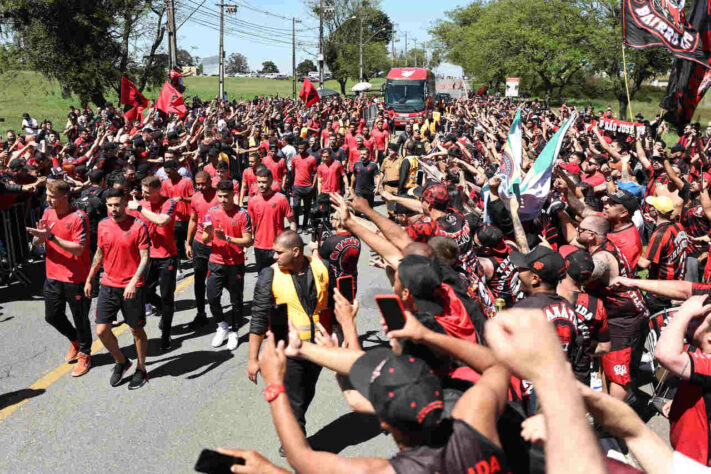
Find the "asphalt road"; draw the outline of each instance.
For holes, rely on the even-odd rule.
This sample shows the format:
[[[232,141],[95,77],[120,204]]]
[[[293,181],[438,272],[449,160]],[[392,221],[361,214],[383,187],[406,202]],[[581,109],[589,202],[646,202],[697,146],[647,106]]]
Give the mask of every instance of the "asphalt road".
[[[44,306],[40,296],[45,267],[40,262],[29,269],[35,286],[26,289],[18,284],[0,291],[0,333],[4,342],[0,349],[0,472],[14,473],[79,472],[190,472],[202,448],[225,446],[257,450],[276,463],[287,467],[285,460],[278,455],[279,443],[267,404],[262,397],[263,379],[255,387],[246,376],[248,325],[240,329],[240,346],[234,351],[211,347],[212,328],[194,334],[184,327],[195,315],[192,279],[178,285],[186,287],[177,295],[174,333],[175,349],[163,355],[159,350],[158,318],[150,317],[146,328],[149,338],[147,365],[151,379],[147,385],[137,391],[128,391],[126,382],[115,389],[108,383],[113,361],[104,348],[94,354],[92,370],[81,378],[71,378],[62,359],[68,347],[66,340],[44,321]],[[352,414],[343,398],[331,372],[324,370],[320,377],[315,398],[307,414],[308,435],[313,446],[350,456],[369,455],[389,457],[396,452],[395,443],[380,432],[377,422],[370,417]],[[360,261],[359,298],[362,304],[358,322],[365,346],[382,343],[378,312],[372,296],[392,292],[383,271],[368,267],[368,251],[364,248]],[[254,260],[250,250],[244,296],[248,315],[257,273],[249,266]],[[119,342],[124,349],[133,343],[129,332],[123,324]],[[38,381],[44,389],[27,389]],[[129,349],[124,352],[135,359],[135,351]],[[226,292],[222,302],[226,307],[229,303]]]
[[[279,443],[267,404],[262,397],[263,379],[256,387],[246,377],[248,326],[240,329],[240,347],[231,353],[223,346],[214,350],[210,345],[212,329],[191,333],[185,326],[195,315],[192,278],[180,281],[176,304],[174,339],[176,348],[167,354],[159,353],[158,318],[151,317],[148,322],[149,348],[147,362],[151,382],[139,390],[129,391],[125,383],[115,389],[108,384],[113,361],[103,347],[93,357],[93,369],[83,377],[73,379],[68,373],[72,367],[62,362],[68,343],[45,322],[41,288],[44,277],[44,263],[37,263],[28,270],[34,285],[29,289],[18,284],[0,290],[0,332],[3,342],[0,351],[0,472],[15,473],[76,472],[94,473],[131,472],[190,472],[201,449],[223,446],[257,450],[277,464],[287,467],[285,460],[278,455]],[[332,373],[324,369],[318,384],[316,397],[307,414],[307,431],[312,446],[349,456],[392,456],[397,449],[392,439],[382,434],[373,418],[351,413],[339,390]],[[364,246],[359,265],[358,299],[362,302],[357,322],[366,347],[384,342],[373,295],[392,292],[383,271],[368,266],[368,249]],[[245,306],[248,316],[256,277],[252,266],[254,259],[250,250],[245,289]],[[648,424],[664,438],[668,440],[668,422],[657,415]],[[118,342],[125,348],[132,344],[130,333],[123,324]],[[133,348],[125,352],[135,359]],[[226,293],[222,304],[229,305]]]

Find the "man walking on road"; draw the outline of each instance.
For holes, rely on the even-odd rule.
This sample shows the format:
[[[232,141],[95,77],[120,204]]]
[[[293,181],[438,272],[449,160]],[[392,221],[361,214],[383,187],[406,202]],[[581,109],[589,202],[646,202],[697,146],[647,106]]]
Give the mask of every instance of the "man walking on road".
[[[96,310],[96,327],[97,335],[115,360],[115,364],[110,380],[111,386],[118,386],[132,363],[121,351],[116,337],[112,331],[112,324],[120,310],[133,335],[136,347],[137,359],[137,368],[128,385],[129,390],[141,388],[148,380],[145,364],[147,348],[147,336],[145,332],[144,283],[143,276],[149,261],[149,234],[146,225],[140,220],[126,214],[126,199],[121,189],[112,189],[108,191],[106,201],[109,218],[102,220],[98,228],[98,243],[97,250],[84,286],[85,295],[90,298],[92,287],[92,279],[102,265],[104,269]]]
[[[249,214],[234,204],[233,180],[224,180],[217,184],[217,198],[219,205],[209,210],[203,224],[203,243],[212,245],[208,266],[207,293],[211,312],[218,325],[211,347],[219,347],[227,337],[227,350],[236,350],[238,343],[238,331],[243,319],[242,311],[245,267],[245,249],[252,244],[252,228]],[[223,288],[228,289],[232,306],[229,323],[225,319],[222,308],[221,297]]]
[[[219,204],[215,190],[211,184],[211,178],[206,171],[196,173],[195,184],[198,191],[193,197],[191,203],[191,217],[189,223],[186,247],[186,257],[192,258],[194,271],[194,288],[197,312],[196,316],[190,324],[191,329],[196,329],[208,323],[205,308],[206,279],[208,274],[208,262],[211,251],[211,246],[203,242],[203,224],[208,211]]]
[[[174,297],[178,265],[177,251],[174,232],[174,212],[177,204],[172,200],[161,196],[161,182],[157,176],[150,176],[143,179],[141,183],[144,201],[133,200],[128,203],[131,215],[140,219],[147,225],[150,241],[150,261],[148,273],[146,279],[146,300],[161,311],[160,328],[162,332],[161,343],[161,351],[168,351],[171,346],[171,329],[174,312]],[[160,290],[160,298],[156,293],[157,286]]]
[[[315,335],[315,324],[330,317],[333,306],[333,292],[335,285],[335,280],[329,266],[316,257],[309,258],[304,255],[304,244],[300,236],[294,231],[284,231],[274,239],[274,247],[276,263],[260,272],[255,288],[250,329],[249,350],[248,377],[255,384],[259,370],[258,355],[263,340],[268,329],[282,336],[286,336],[290,324],[298,331],[300,339],[313,342]],[[300,358],[287,358],[288,369],[285,381],[286,391],[297,421],[305,434],[305,414],[315,394],[315,387],[321,370],[320,366]],[[275,315],[271,308],[276,305],[286,310]]]
[[[251,198],[248,203],[248,210],[253,224],[256,267],[258,274],[264,268],[273,264],[273,242],[275,237],[284,230],[284,218],[288,221],[292,230],[296,230],[296,223],[294,219],[292,209],[287,199],[283,194],[274,192],[272,186],[273,180],[271,171],[265,167],[256,171],[259,194]]]
[[[85,213],[70,206],[68,198],[70,187],[66,181],[52,181],[47,184],[47,201],[49,208],[45,210],[39,224],[39,228],[26,228],[33,237],[33,246],[44,245],[46,253],[46,278],[44,286],[45,308],[45,320],[67,338],[70,342],[70,348],[64,360],[68,362],[77,359],[77,364],[72,372],[72,376],[77,377],[87,373],[91,367],[90,358],[92,339],[89,315],[91,296],[85,297],[82,290],[82,286],[89,272],[90,262],[89,222]],[[65,315],[66,305],[70,308],[74,322],[74,327]]]

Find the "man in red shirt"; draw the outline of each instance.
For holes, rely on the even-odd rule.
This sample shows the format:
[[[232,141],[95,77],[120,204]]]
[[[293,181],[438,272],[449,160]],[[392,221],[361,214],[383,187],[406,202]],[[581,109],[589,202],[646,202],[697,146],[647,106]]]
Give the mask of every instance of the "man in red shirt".
[[[68,200],[70,186],[67,182],[52,180],[47,183],[46,195],[49,208],[45,210],[39,224],[39,228],[26,228],[33,237],[33,246],[44,245],[46,253],[46,278],[44,286],[45,306],[45,320],[67,338],[70,342],[70,348],[64,359],[68,362],[77,359],[77,364],[72,372],[72,376],[77,377],[86,373],[92,367],[90,358],[92,338],[89,314],[91,298],[83,295],[83,284],[89,272],[90,262],[88,218],[83,211],[72,208]],[[66,304],[70,309],[74,322],[74,327],[65,314]]]
[[[327,193],[335,193],[342,194],[342,190],[347,189],[347,179],[343,168],[340,162],[333,160],[332,154],[330,148],[321,150],[321,163],[318,167],[317,171],[318,179],[318,194]]]
[[[177,162],[173,160],[167,160],[163,166],[168,177],[169,178],[161,183],[161,191],[164,196],[171,199],[176,202],[175,217],[174,215],[175,238],[180,258],[184,260],[185,244],[187,237],[188,222],[190,217],[190,205],[191,199],[194,193],[194,188],[191,180],[180,176]]]
[[[160,328],[162,332],[161,343],[161,351],[168,351],[171,346],[171,328],[174,311],[174,297],[178,264],[176,244],[174,234],[174,214],[176,203],[172,200],[161,196],[161,182],[157,176],[148,176],[141,181],[143,201],[134,200],[128,201],[129,214],[143,221],[148,228],[150,243],[150,262],[145,285],[146,300],[161,311]],[[155,293],[158,286],[160,290],[160,297]]]
[[[196,329],[207,324],[207,317],[205,311],[205,302],[206,280],[208,273],[208,262],[211,252],[211,245],[204,243],[202,238],[204,221],[208,210],[218,205],[216,190],[212,187],[210,176],[206,171],[196,173],[195,184],[198,192],[191,199],[191,217],[189,223],[186,246],[186,254],[188,258],[192,258],[194,273],[194,289],[197,311],[197,315],[190,324],[191,329]]]
[[[217,198],[219,205],[208,210],[203,223],[203,242],[213,244],[208,265],[207,294],[211,312],[218,325],[216,333],[212,340],[212,347],[219,347],[227,337],[227,350],[236,350],[238,343],[237,330],[243,322],[243,315],[242,311],[245,267],[244,249],[252,245],[252,229],[250,215],[234,203],[234,191],[232,181],[224,180],[217,184]],[[229,324],[225,319],[221,303],[222,289],[228,289],[232,306]]]
[[[607,195],[607,199],[604,199],[604,204],[603,211],[608,220],[611,229],[606,236],[610,241],[617,246],[626,258],[632,270],[634,270],[641,255],[643,247],[639,233],[631,218],[639,207],[639,203],[634,195],[625,190],[619,189],[618,191]]]
[[[588,158],[582,165],[583,174],[581,174],[581,180],[594,188],[605,185],[605,176],[599,171],[600,167],[599,158],[594,156]]]
[[[669,413],[670,427],[670,443],[675,450],[707,466],[711,466],[711,451],[708,446],[711,439],[711,413],[708,406],[709,392],[711,381],[711,322],[708,317],[711,307],[708,303],[707,295],[693,296],[684,303],[661,334],[655,350],[655,357],[665,369],[682,379],[676,393]],[[685,346],[685,338],[691,342],[691,346]]]
[[[286,185],[287,169],[286,162],[282,157],[278,155],[278,146],[274,143],[269,145],[269,154],[261,161],[272,173],[274,180],[279,183],[282,189],[285,189]]]
[[[123,376],[133,363],[123,355],[112,329],[112,324],[120,310],[134,337],[137,357],[137,368],[128,385],[129,390],[141,388],[148,380],[145,364],[147,349],[147,336],[145,332],[144,283],[143,276],[149,261],[149,234],[145,223],[126,214],[126,197],[121,189],[111,189],[107,192],[106,201],[109,218],[99,222],[97,250],[84,286],[85,295],[90,298],[92,287],[92,279],[102,265],[104,269],[96,310],[96,327],[97,335],[115,360],[115,364],[110,381],[111,386],[117,386],[121,383]]]
[[[298,232],[307,227],[311,214],[312,201],[317,181],[317,163],[316,158],[307,152],[305,143],[302,139],[298,145],[299,153],[292,158],[292,168],[294,188],[293,189],[293,207]],[[304,214],[302,225],[299,225],[299,215]]]
[[[379,117],[376,121],[375,128],[372,130],[371,135],[373,139],[376,152],[375,156],[378,164],[382,164],[382,162],[385,156],[385,151],[388,147],[390,139],[390,134],[387,130],[383,128],[383,119]]]
[[[250,190],[257,180],[255,172],[257,167],[262,163],[257,153],[250,153],[248,158],[249,162],[249,167],[245,169],[242,175],[242,179],[241,188],[239,196],[239,205],[244,208],[244,200]]]
[[[296,230],[296,223],[293,217],[293,213],[287,199],[283,194],[274,192],[272,188],[273,178],[270,170],[265,167],[257,170],[257,182],[260,193],[249,199],[248,210],[252,221],[254,232],[254,250],[257,270],[258,274],[263,268],[270,266],[274,263],[273,241],[276,236],[284,230],[284,218],[289,222],[291,230]]]
[[[231,181],[233,184],[233,191],[235,196],[239,198],[240,192],[240,186],[238,181],[231,180],[230,176],[229,167],[228,163],[221,161],[216,168],[217,175],[212,178],[212,187],[216,189],[218,182],[225,180]]]

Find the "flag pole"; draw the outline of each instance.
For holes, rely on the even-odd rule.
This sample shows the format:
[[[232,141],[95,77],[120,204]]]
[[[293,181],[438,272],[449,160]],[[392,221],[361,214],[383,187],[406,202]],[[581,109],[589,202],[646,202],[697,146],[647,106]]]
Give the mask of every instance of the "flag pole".
[[[633,122],[633,116],[632,112],[630,95],[629,90],[626,62],[625,45],[623,41],[622,48],[623,66],[625,83],[626,93],[628,101],[628,106],[629,120]]]

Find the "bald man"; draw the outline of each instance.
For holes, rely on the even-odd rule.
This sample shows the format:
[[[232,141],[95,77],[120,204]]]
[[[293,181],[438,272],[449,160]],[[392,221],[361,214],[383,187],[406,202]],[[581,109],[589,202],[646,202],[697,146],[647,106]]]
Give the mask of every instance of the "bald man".
[[[285,339],[290,322],[296,329],[301,339],[314,342],[316,323],[321,322],[327,329],[332,318],[333,294],[336,281],[329,266],[317,257],[305,257],[304,252],[304,242],[294,230],[286,230],[277,235],[273,242],[275,264],[261,270],[254,291],[249,341],[249,358],[247,370],[249,379],[256,384],[259,369],[258,358],[261,344],[269,328],[280,338]],[[299,425],[305,434],[305,414],[313,398],[321,367],[304,359],[288,358],[284,387]]]
[[[586,286],[589,293],[601,299],[607,309],[611,343],[611,352],[602,356],[602,364],[608,384],[609,394],[619,399],[624,399],[633,385],[632,374],[637,372],[648,327],[647,322],[648,313],[641,292],[637,290],[610,286],[610,281],[619,276],[628,278],[633,275],[629,263],[619,248],[608,239],[609,223],[605,217],[591,216],[584,218],[578,228],[577,241],[585,247],[593,257],[595,267],[590,281]]]

